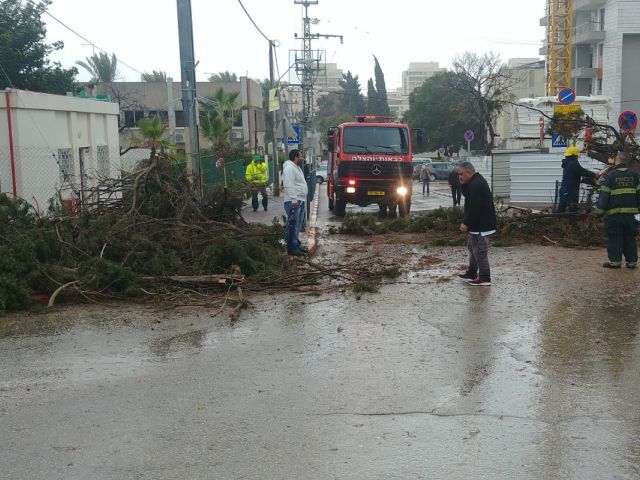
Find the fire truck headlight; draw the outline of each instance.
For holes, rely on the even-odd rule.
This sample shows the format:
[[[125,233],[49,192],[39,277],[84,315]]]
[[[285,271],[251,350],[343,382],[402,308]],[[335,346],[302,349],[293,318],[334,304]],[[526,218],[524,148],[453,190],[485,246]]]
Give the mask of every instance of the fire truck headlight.
[[[402,196],[403,196],[407,195],[408,191],[406,187],[402,186],[397,188],[397,193]]]
[[[346,190],[347,193],[355,193],[356,191],[355,187],[347,187]]]

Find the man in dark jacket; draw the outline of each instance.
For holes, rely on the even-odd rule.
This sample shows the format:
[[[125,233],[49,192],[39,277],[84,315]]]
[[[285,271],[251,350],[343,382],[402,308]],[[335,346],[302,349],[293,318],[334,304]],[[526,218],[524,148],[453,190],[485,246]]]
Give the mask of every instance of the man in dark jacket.
[[[605,214],[605,232],[607,236],[607,243],[608,261],[603,263],[603,267],[619,269],[622,263],[623,254],[628,268],[636,268],[638,256],[637,252],[635,215],[639,213],[640,203],[640,178],[637,173],[627,168],[625,163],[626,157],[621,151],[616,158],[615,166],[603,176],[596,212]]]
[[[461,185],[458,174],[460,169],[458,167],[454,167],[448,177],[448,182],[451,188],[453,202],[453,206],[460,205],[461,201],[462,190],[461,189]]]
[[[581,177],[594,178],[596,174],[582,167],[578,160],[580,153],[579,148],[572,146],[565,151],[565,157],[562,161],[563,174],[559,194],[559,202],[557,208],[556,213],[564,213],[567,207],[570,213],[576,213],[579,201],[579,188]]]
[[[467,244],[469,252],[469,265],[467,271],[459,276],[471,285],[480,286],[491,286],[490,266],[488,258],[489,236],[496,232],[496,216],[492,193],[485,178],[477,172],[470,162],[460,164],[459,171],[460,183],[464,185],[465,191],[464,220],[460,227],[460,231],[467,234]]]

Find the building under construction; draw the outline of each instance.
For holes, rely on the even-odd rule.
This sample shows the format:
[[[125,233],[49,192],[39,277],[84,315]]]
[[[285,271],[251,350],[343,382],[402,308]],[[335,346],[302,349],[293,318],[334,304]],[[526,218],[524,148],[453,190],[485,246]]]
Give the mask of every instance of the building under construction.
[[[614,122],[619,113],[626,110],[640,112],[640,31],[640,1],[620,0],[547,0],[547,15],[539,22],[548,29],[545,41],[540,53],[546,56],[547,78],[547,95],[554,97],[562,87],[572,87],[579,96],[603,95],[612,99],[611,117]]]

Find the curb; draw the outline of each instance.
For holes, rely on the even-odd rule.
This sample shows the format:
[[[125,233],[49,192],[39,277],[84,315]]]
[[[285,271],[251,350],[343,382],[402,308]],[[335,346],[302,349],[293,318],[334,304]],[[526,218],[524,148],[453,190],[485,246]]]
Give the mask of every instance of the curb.
[[[319,201],[319,194],[320,188],[316,187],[314,198],[310,208],[309,231],[307,237],[307,248],[311,254],[315,254],[317,250],[319,233],[318,221]]]

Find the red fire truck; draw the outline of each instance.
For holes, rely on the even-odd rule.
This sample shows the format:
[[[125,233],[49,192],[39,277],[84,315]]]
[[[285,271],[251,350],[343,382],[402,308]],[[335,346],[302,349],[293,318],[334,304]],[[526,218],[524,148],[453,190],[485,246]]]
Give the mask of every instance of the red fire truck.
[[[329,209],[337,216],[344,216],[347,203],[365,206],[377,203],[380,207],[380,214],[385,216],[388,210],[390,215],[395,216],[397,207],[402,218],[410,213],[412,188],[412,153],[410,129],[406,124],[392,122],[394,117],[372,116],[357,116],[355,122],[348,122],[329,129],[328,140],[329,157],[327,176],[327,191],[329,202]]]

